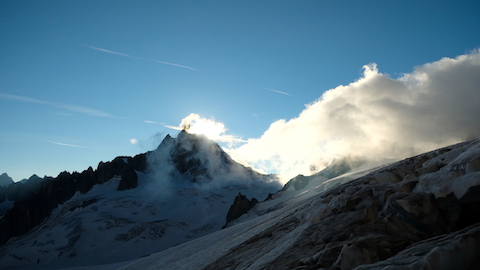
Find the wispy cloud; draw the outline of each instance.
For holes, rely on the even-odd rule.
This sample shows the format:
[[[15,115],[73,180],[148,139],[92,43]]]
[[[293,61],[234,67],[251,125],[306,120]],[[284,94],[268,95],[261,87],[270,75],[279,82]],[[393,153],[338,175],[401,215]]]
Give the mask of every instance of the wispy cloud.
[[[49,103],[50,102],[34,99],[32,98],[15,95],[3,93],[0,92],[0,98],[14,100],[22,102],[30,103],[45,104]]]
[[[122,56],[132,58],[139,59],[136,57],[132,56],[109,50],[101,48],[88,45],[84,45],[84,46],[89,48],[92,49],[99,51],[108,53]]]
[[[57,102],[57,106],[64,109],[79,113],[95,116],[106,117],[113,117],[112,115],[103,111],[97,109],[80,106],[68,104],[58,104]]]
[[[179,126],[166,125],[167,124],[163,125],[164,127],[175,130],[181,130],[184,128]]]
[[[97,109],[81,106],[71,104],[54,102],[41,100],[22,96],[15,95],[3,93],[0,92],[0,98],[5,99],[13,100],[26,103],[30,103],[41,104],[55,107],[78,113],[94,116],[105,117],[113,117],[113,115],[103,111]]]
[[[273,89],[262,87],[261,88],[261,89],[277,93],[289,96],[293,96],[292,94],[285,92]]]
[[[152,59],[144,58],[130,55],[110,50],[93,46],[89,45],[82,45],[84,46],[91,49],[103,52],[121,56],[139,60],[154,62],[162,64],[169,65],[177,67],[184,68],[192,70],[197,71],[197,70],[189,66],[174,63]]]
[[[144,123],[153,124],[161,125],[165,125],[165,123],[158,122],[147,120],[145,120]]]
[[[52,141],[45,141],[47,142],[58,145],[63,146],[73,147],[78,148],[87,148],[89,147],[82,146],[71,144],[64,143]]]

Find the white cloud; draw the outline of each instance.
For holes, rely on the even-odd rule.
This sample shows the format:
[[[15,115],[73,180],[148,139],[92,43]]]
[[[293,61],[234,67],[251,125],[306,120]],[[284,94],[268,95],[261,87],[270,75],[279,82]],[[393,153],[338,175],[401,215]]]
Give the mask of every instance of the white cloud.
[[[379,73],[376,64],[365,65],[363,76],[353,83],[326,91],[319,99],[309,105],[295,119],[275,121],[260,138],[249,139],[247,143],[237,148],[228,151],[233,157],[263,171],[279,173],[288,179],[300,173],[309,175],[312,167],[320,169],[334,159],[346,156],[362,156],[379,163],[403,158],[480,135],[480,50],[454,58],[444,58],[435,62],[416,67],[412,73],[404,74],[400,79],[392,79],[388,75]]]
[[[136,145],[134,144],[138,144],[139,141],[137,139],[133,138],[131,140],[130,138],[130,143]]]

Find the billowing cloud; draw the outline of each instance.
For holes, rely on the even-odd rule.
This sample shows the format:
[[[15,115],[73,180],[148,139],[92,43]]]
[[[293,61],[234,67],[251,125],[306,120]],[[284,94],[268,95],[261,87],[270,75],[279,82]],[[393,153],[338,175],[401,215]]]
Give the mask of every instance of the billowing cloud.
[[[267,131],[259,138],[249,139],[247,143],[237,148],[228,150],[233,158],[266,172],[280,173],[287,179],[300,173],[309,175],[323,168],[334,159],[349,156],[363,157],[373,162],[382,163],[403,158],[480,135],[480,50],[453,58],[446,58],[414,68],[413,72],[394,79],[378,71],[376,64],[365,65],[363,76],[353,83],[326,91],[319,99],[307,105],[297,118],[286,120],[279,120],[271,124]]]
[[[192,113],[184,118],[181,122],[179,126],[163,125],[166,127],[171,129],[180,130],[184,130],[192,134],[202,134],[214,141],[223,142],[245,142],[245,141],[235,136],[226,134],[227,130],[224,124],[213,119],[208,119],[194,113]]]

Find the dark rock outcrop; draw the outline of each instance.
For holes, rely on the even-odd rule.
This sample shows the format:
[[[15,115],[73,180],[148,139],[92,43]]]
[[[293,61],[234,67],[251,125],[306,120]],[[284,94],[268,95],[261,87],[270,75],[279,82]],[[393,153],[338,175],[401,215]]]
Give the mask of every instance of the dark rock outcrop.
[[[97,168],[96,174],[97,176],[97,180],[99,184],[103,183],[111,179],[116,176],[121,178],[120,182],[117,188],[119,190],[127,190],[138,186],[138,179],[137,175],[135,171],[135,167],[130,163],[131,157],[116,157],[113,161],[105,163],[104,162],[100,162]],[[141,166],[139,160],[142,158],[137,158],[137,166]]]
[[[118,185],[117,189],[121,191],[122,190],[126,190],[130,189],[135,188],[138,186],[138,177],[136,172],[132,166],[125,166],[122,171],[120,175],[121,179]]]
[[[27,198],[32,194],[38,191],[41,183],[44,180],[36,175],[32,175],[29,179],[25,179],[19,182],[13,182],[6,186],[0,186],[0,204],[8,200],[13,202],[25,200]],[[7,204],[0,208],[0,216],[4,215],[11,208],[11,204]]]
[[[134,170],[143,172],[147,171],[147,167],[148,165],[146,155],[146,153],[142,153],[144,154],[140,154],[128,159],[128,164],[131,165]]]
[[[4,203],[2,202],[6,201],[7,198],[5,188],[6,187],[0,186],[0,203]],[[2,214],[4,213],[0,213],[0,215]]]
[[[248,198],[240,193],[235,197],[234,202],[229,209],[226,219],[226,224],[236,219],[245,213],[252,208],[258,203],[257,199],[253,198],[250,200],[246,199]]]
[[[78,190],[83,194],[87,193],[94,185],[98,183],[97,178],[95,172],[92,167],[90,167],[86,170],[85,170],[81,173],[74,172],[73,175],[74,178],[78,180],[76,182]]]
[[[36,175],[32,175],[29,179],[18,182],[8,185],[5,189],[6,195],[8,200],[13,201],[20,201],[25,199],[38,190],[40,186],[43,181],[44,180]]]

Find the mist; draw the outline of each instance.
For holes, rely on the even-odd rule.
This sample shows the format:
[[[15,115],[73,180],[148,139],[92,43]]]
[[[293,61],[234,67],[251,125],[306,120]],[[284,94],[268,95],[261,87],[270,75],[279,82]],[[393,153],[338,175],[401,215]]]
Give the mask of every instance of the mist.
[[[345,157],[361,157],[373,164],[383,164],[404,158],[475,137],[480,135],[480,49],[454,58],[446,58],[416,67],[412,72],[395,79],[380,72],[376,64],[372,63],[364,66],[363,75],[354,82],[331,89],[306,107],[295,119],[274,121],[260,138],[252,138],[239,147],[227,149],[232,158],[263,172],[276,173],[282,177],[284,182],[298,174],[310,175],[322,169],[335,159]]]

